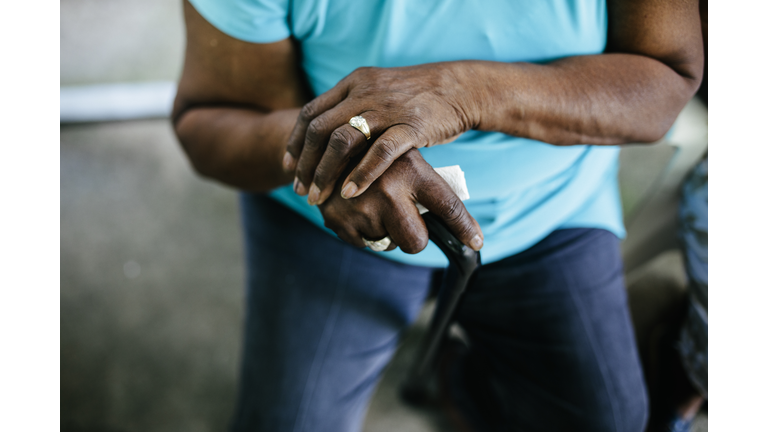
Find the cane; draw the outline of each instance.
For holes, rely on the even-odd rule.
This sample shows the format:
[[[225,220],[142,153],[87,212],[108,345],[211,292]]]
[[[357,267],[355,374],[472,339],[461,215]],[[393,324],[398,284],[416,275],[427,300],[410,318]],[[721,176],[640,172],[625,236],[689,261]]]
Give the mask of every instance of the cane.
[[[464,245],[456,238],[439,218],[430,213],[426,213],[422,215],[429,232],[429,237],[441,250],[449,260],[449,265],[445,273],[437,298],[435,311],[431,319],[427,334],[422,342],[416,357],[405,382],[401,386],[400,392],[401,396],[405,401],[414,405],[423,405],[429,398],[427,387],[429,380],[436,368],[436,358],[454,314],[458,307],[465,291],[472,284],[481,265],[480,253]]]

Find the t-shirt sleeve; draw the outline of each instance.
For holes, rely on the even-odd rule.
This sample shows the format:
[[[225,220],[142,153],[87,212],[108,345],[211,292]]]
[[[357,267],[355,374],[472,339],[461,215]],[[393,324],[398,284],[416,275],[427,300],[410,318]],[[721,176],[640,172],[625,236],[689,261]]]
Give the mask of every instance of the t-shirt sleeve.
[[[244,41],[258,43],[269,43],[278,41],[289,37],[291,33],[288,23],[288,0],[189,0],[195,9],[210,23],[225,34]]]

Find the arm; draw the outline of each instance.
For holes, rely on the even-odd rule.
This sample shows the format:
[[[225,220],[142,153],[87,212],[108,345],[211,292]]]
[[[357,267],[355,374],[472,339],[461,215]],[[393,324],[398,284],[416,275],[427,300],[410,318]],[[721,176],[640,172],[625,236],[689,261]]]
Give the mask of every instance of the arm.
[[[298,182],[297,192],[309,195],[310,204],[326,201],[349,156],[366,151],[365,156],[344,180],[343,197],[357,197],[401,155],[409,149],[441,144],[470,129],[500,132],[559,145],[592,144],[604,145],[655,141],[665,133],[700,84],[703,55],[697,1],[611,0],[608,5],[609,15],[608,47],[605,54],[565,58],[548,64],[504,63],[477,61],[450,62],[391,69],[360,69],[344,79],[333,89],[304,106],[291,136],[284,169],[295,172]],[[364,136],[345,123],[353,116],[364,112],[375,141],[368,149]]]
[[[184,68],[172,116],[175,131],[194,168],[202,175],[241,189],[263,192],[293,181],[293,174],[282,171],[282,163],[288,138],[299,114],[299,107],[308,100],[294,45],[289,39],[269,44],[255,44],[236,40],[224,34],[205,21],[189,3],[185,2],[185,17],[187,25],[187,48]],[[477,250],[482,246],[482,234],[478,225],[444,180],[414,151],[403,158],[371,188],[371,193],[364,199],[350,201],[341,199],[331,200],[320,208],[326,225],[351,244],[363,247],[362,236],[375,240],[389,234],[393,241],[390,250],[398,246],[407,253],[417,253],[425,247],[428,237],[425,225],[414,203],[419,202],[443,219],[461,241]]]
[[[302,105],[309,99],[298,64],[296,48],[290,39],[267,44],[254,44],[235,39],[219,31],[204,19],[186,0],[184,10],[187,32],[187,45],[184,67],[172,115],[175,132],[192,165],[199,174],[241,189],[264,192],[294,180],[280,168],[287,140]]]
[[[704,63],[697,0],[661,1],[609,0],[609,22],[608,45],[605,54],[567,58],[545,65],[521,64],[488,64],[481,66],[482,76],[490,78],[469,88],[480,95],[480,105],[473,108],[473,124],[479,130],[495,130],[559,145],[588,144],[607,145],[656,141],[664,135],[700,84]],[[461,82],[470,82],[469,75],[474,73],[475,65],[467,64],[458,72]]]

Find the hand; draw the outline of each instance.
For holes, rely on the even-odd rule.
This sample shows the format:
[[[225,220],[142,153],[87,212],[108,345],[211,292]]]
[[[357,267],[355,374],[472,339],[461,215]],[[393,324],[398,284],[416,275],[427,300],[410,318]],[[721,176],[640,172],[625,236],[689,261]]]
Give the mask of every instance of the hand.
[[[309,194],[309,204],[321,204],[330,196],[339,177],[351,158],[367,149],[365,155],[343,182],[341,192],[344,198],[359,197],[401,155],[410,149],[450,142],[462,133],[470,129],[473,123],[466,108],[462,88],[451,72],[450,63],[437,63],[403,68],[359,68],[343,79],[333,88],[304,106],[290,137],[283,163],[285,171],[295,171],[294,190],[301,195]],[[371,140],[367,141],[364,134],[347,123],[356,115],[364,116],[370,128]]]
[[[343,240],[357,247],[365,247],[362,238],[377,240],[388,235],[393,240],[387,251],[399,246],[404,252],[412,254],[418,253],[426,247],[428,240],[427,228],[415,205],[418,202],[442,219],[461,242],[475,250],[480,250],[483,244],[483,235],[477,223],[450,187],[422,157],[418,150],[411,149],[391,164],[390,168],[373,183],[366,194],[352,199],[343,199],[337,192],[318,207],[324,216],[325,226],[332,230]],[[334,191],[339,192],[342,186],[339,181]]]

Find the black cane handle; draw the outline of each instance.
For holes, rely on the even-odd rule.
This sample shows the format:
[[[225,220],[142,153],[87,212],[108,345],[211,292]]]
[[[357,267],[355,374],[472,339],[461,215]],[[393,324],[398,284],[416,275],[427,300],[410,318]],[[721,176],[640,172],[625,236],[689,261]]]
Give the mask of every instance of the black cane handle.
[[[464,273],[472,274],[480,265],[480,253],[461,243],[453,234],[440,218],[428,212],[422,215],[429,233],[429,237],[441,250],[445,254],[449,261],[449,269],[453,264]]]

